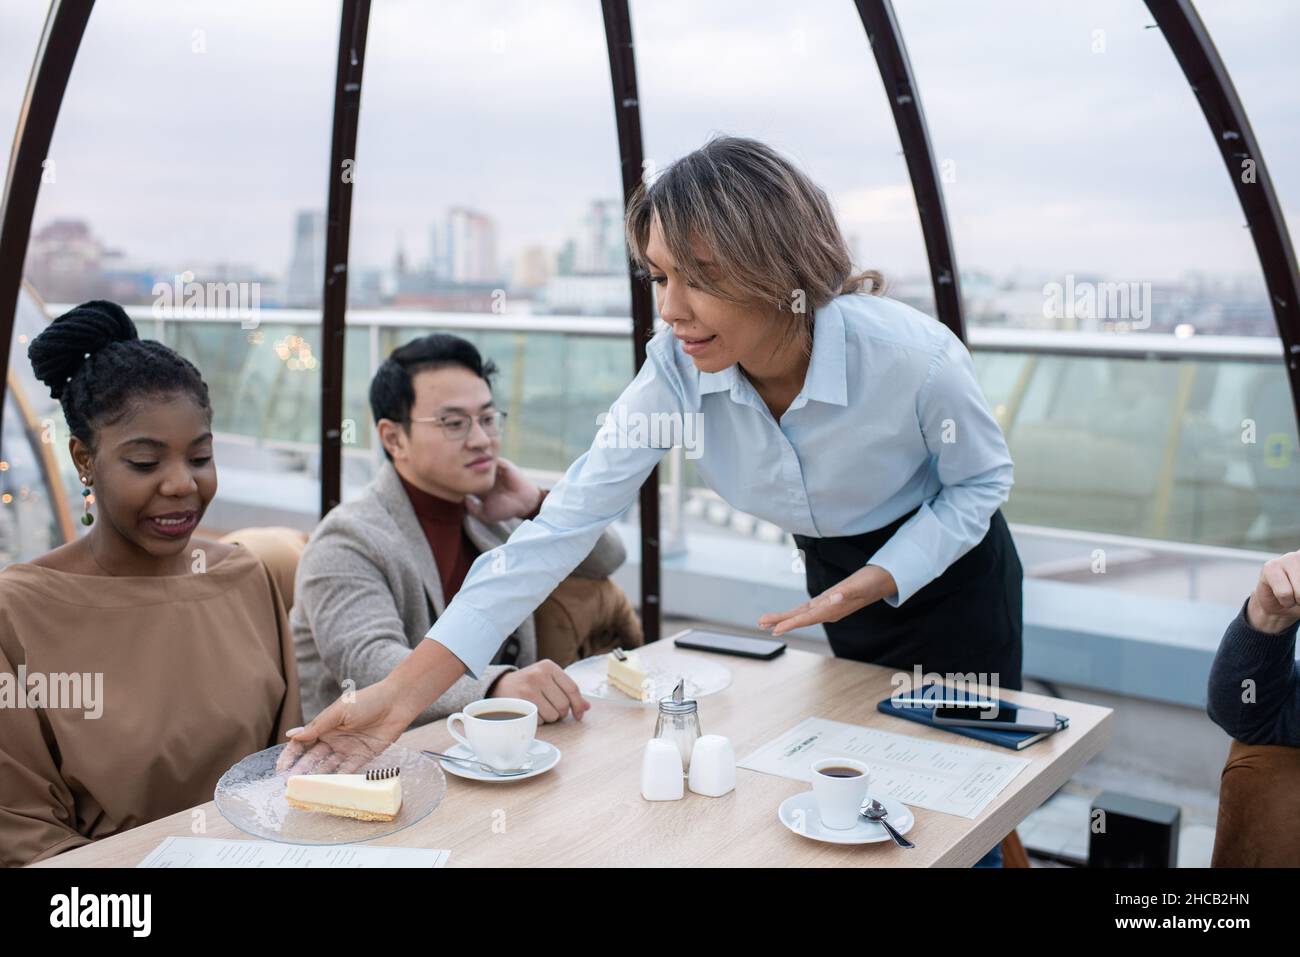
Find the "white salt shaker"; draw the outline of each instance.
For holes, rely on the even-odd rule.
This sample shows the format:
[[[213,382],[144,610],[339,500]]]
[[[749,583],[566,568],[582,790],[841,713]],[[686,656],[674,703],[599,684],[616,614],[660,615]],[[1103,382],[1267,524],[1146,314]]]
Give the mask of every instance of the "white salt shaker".
[[[736,787],[736,760],[733,746],[727,737],[708,733],[695,740],[689,767],[689,786],[691,791],[708,796],[717,797],[727,794]]]
[[[643,756],[641,775],[641,791],[643,798],[650,801],[680,800],[684,795],[684,785],[682,769],[682,757],[677,747],[669,741],[656,738],[647,742]]]

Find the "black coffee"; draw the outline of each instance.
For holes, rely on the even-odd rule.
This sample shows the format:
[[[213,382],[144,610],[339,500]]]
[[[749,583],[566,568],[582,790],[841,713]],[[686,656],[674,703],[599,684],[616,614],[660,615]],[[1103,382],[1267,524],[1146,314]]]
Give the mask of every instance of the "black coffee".
[[[830,766],[819,769],[819,773],[829,777],[842,778],[850,778],[860,776],[862,772],[856,768],[845,766]]]
[[[480,712],[473,715],[475,718],[494,721],[518,719],[524,717],[522,713],[510,711],[491,711],[489,712]]]

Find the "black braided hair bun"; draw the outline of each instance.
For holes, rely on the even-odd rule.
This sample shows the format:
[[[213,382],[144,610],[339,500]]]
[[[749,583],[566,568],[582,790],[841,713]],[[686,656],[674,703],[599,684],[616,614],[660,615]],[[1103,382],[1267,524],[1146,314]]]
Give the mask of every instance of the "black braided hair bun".
[[[127,342],[139,340],[137,329],[123,308],[118,304],[104,300],[92,300],[75,307],[57,318],[29,344],[28,353],[35,374],[51,391],[51,397],[61,399],[71,377],[81,368],[88,354],[92,356],[114,342]]]
[[[117,422],[140,397],[187,394],[211,417],[209,391],[195,365],[160,341],[139,339],[136,327],[119,304],[97,299],[82,304],[55,319],[29,346],[28,353],[36,376],[50,388],[52,397],[58,399],[71,434],[94,449],[96,428]]]

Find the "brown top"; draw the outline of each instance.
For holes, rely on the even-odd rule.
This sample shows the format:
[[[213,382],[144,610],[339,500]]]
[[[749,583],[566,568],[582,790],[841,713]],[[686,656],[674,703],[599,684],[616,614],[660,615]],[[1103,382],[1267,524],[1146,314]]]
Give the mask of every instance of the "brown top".
[[[21,562],[0,570],[0,865],[29,863],[210,800],[219,777],[243,757],[283,741],[285,732],[301,723],[301,707],[290,631],[282,603],[267,567],[246,548],[238,546],[204,573],[159,577],[114,577],[74,574]]]

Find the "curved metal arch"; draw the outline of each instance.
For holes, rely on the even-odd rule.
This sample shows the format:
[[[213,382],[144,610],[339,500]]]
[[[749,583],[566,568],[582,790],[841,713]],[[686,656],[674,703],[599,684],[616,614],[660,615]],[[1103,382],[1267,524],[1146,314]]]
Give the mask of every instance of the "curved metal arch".
[[[909,172],[929,262],[938,319],[965,342],[964,309],[954,248],[931,142],[917,87],[891,0],[855,0],[855,5],[873,51],[884,88],[889,101]]]
[[[93,6],[93,0],[52,0],[38,45],[16,129],[0,210],[0,369],[8,370],[13,328],[37,198],[48,153],[64,94]],[[0,416],[0,435],[2,439],[3,420]]]
[[[7,369],[6,384],[10,395],[14,400],[19,417],[23,424],[26,439],[36,461],[48,495],[54,520],[64,543],[72,541],[76,536],[76,527],[73,522],[70,506],[60,475],[57,461],[50,443],[40,440],[41,427],[19,378],[12,369]]]
[[[625,208],[642,177],[644,157],[629,7],[627,0],[602,0],[602,10],[611,74],[611,82],[618,138]],[[658,640],[661,632],[659,470],[657,465],[650,473],[640,491],[639,503],[641,566],[641,618],[646,641]],[[630,255],[628,261],[633,327],[634,368],[639,371],[646,359],[646,344],[653,331],[653,314],[649,287],[634,276]]]
[[[1300,280],[1295,253],[1261,149],[1227,70],[1201,18],[1189,0],[1145,0],[1186,77],[1208,123],[1244,213],[1256,249],[1283,346],[1298,428],[1300,428]],[[1243,174],[1248,167],[1253,173],[1253,181]]]
[[[320,441],[320,512],[322,517],[341,501],[342,427],[347,298],[347,276],[352,200],[361,91],[366,42],[371,5],[370,0],[343,0],[337,59],[328,186],[321,326],[322,352],[321,432]]]

